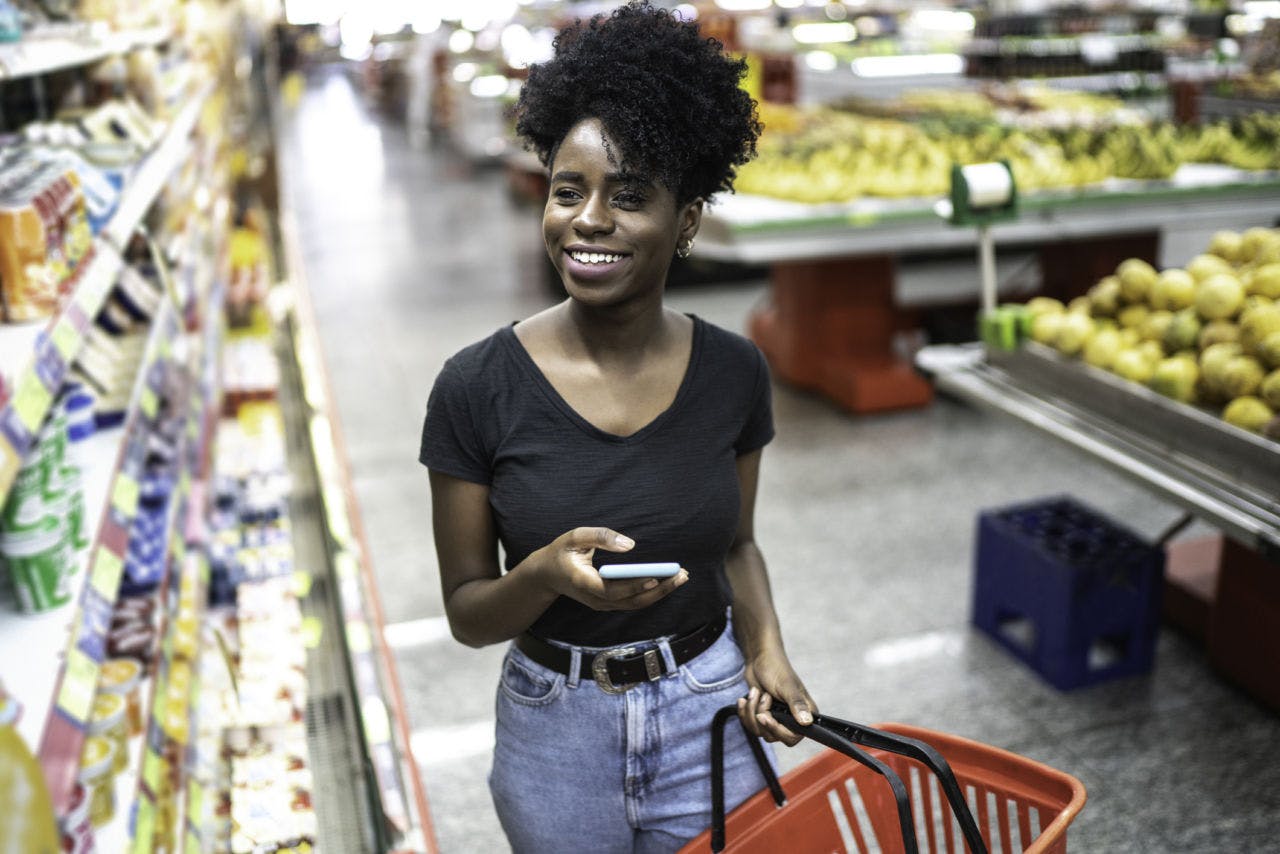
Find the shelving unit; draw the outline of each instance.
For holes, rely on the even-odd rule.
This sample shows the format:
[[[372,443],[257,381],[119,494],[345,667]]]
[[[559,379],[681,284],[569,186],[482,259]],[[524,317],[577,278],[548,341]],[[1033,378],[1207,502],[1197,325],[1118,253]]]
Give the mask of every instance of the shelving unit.
[[[55,396],[57,390],[82,347],[89,327],[111,290],[124,264],[119,252],[139,226],[172,175],[187,158],[191,133],[213,87],[205,87],[182,108],[157,148],[140,163],[122,192],[116,213],[95,240],[93,250],[72,297],[61,313],[43,325],[36,323],[0,328],[4,352],[23,355],[26,366],[16,374],[13,398],[0,408],[0,505],[4,501],[26,453]]]
[[[115,31],[86,27],[69,28],[58,28],[47,34],[37,31],[26,34],[21,41],[0,45],[0,82],[37,76],[92,64],[106,58],[128,53],[139,48],[160,46],[171,38],[172,32],[167,26],[135,30]]]
[[[146,734],[129,740],[128,763],[114,778],[115,815],[92,833],[97,850],[138,854],[177,847],[189,852],[215,850],[218,793],[207,772],[221,745],[197,739],[203,657],[220,655],[204,622],[210,575],[206,526],[216,434],[225,412],[221,388],[224,302],[229,286],[225,228],[230,224],[230,193],[225,176],[207,174],[226,155],[226,120],[214,121],[206,109],[236,99],[228,64],[223,81],[210,79],[184,98],[159,142],[128,174],[113,216],[95,238],[62,311],[45,321],[0,327],[0,345],[12,394],[0,409],[0,505],[4,500],[126,263],[125,251],[139,232],[174,264],[174,272],[159,271],[164,298],[151,323],[123,425],[96,432],[86,449],[85,517],[97,533],[80,559],[69,604],[43,614],[0,613],[0,650],[23,652],[0,666],[4,686],[24,705],[18,731],[40,763],[58,820],[67,818],[107,647],[106,638],[122,582],[142,486],[149,429],[162,413],[185,424],[176,452],[181,463],[161,534],[165,572],[156,595],[158,647],[141,686]],[[381,615],[346,470],[339,428],[332,422],[314,328],[305,307],[290,315],[271,339],[284,379],[279,395],[298,492],[292,496],[297,593],[317,648],[308,651],[309,690],[305,722],[318,801],[323,804],[318,845],[336,851],[436,850],[424,795],[410,751],[404,710],[390,657],[381,639]],[[160,46],[174,38],[168,30],[104,34],[84,29],[63,37],[51,36],[0,47],[0,83],[70,70],[142,47]],[[158,201],[181,205],[186,222],[176,234],[157,216]],[[306,294],[301,262],[291,241],[287,287]],[[155,366],[162,361],[178,378],[161,389]],[[232,3],[218,23],[229,34],[237,21]],[[185,207],[196,187],[215,202]]]

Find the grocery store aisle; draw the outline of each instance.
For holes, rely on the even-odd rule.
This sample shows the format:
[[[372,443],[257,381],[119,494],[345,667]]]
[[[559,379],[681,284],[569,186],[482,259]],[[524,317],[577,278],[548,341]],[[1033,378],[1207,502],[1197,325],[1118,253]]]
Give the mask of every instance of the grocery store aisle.
[[[1280,738],[1280,720],[1210,675],[1201,650],[1174,633],[1162,632],[1154,674],[1062,695],[967,627],[974,522],[980,509],[1066,492],[1152,537],[1177,517],[1177,511],[1091,462],[1027,429],[943,399],[922,411],[854,419],[807,395],[779,386],[775,392],[778,438],[765,454],[757,522],[790,652],[824,711],[864,722],[896,720],[953,732],[1031,756],[1078,775],[1089,789],[1090,801],[1071,833],[1071,849],[1085,852],[1258,851],[1273,845],[1280,806],[1280,766],[1270,759]],[[398,664],[439,841],[444,852],[494,852],[505,848],[485,787],[500,647],[468,650],[448,637],[435,571],[426,473],[415,461],[425,399],[442,360],[462,346],[546,305],[537,213],[511,203],[500,171],[475,171],[441,148],[413,152],[401,129],[368,112],[343,75],[316,76],[296,112],[285,117],[281,154],[289,202],[296,212],[320,333]],[[738,331],[764,286],[750,283],[672,292],[671,304]],[[786,768],[813,754],[804,746],[781,754]]]

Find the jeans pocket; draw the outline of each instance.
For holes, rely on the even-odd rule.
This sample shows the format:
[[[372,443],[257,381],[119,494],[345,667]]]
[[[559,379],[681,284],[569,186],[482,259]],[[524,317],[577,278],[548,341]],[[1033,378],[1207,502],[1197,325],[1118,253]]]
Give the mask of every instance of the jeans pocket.
[[[553,702],[563,691],[565,684],[565,677],[561,674],[554,674],[541,668],[537,670],[523,663],[517,650],[512,649],[505,657],[500,682],[500,690],[512,701],[525,706],[541,706]]]
[[[686,684],[691,691],[698,693],[712,693],[733,687],[743,682],[745,671],[745,661],[730,631],[726,630],[724,634],[708,649],[681,667],[680,671]]]

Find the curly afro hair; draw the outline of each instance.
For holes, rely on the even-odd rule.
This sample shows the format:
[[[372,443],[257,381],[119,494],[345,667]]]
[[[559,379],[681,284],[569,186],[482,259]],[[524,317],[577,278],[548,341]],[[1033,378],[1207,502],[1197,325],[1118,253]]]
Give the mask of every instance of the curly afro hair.
[[[626,170],[641,180],[656,180],[671,190],[681,204],[732,188],[737,167],[753,157],[761,127],[753,101],[739,86],[747,63],[727,56],[718,40],[701,38],[696,25],[641,0],[634,0],[606,17],[602,15],[569,26],[555,37],[553,60],[533,66],[514,109],[517,132],[549,168],[559,145],[571,128],[584,119],[597,118],[621,151]]]

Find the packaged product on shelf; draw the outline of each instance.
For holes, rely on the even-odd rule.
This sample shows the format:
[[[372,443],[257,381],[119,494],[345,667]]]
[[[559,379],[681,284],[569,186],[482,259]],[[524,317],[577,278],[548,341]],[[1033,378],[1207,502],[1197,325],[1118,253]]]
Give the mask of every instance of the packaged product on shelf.
[[[18,322],[50,316],[58,310],[61,300],[72,287],[74,274],[92,251],[92,239],[83,195],[78,178],[73,172],[47,166],[40,169],[28,180],[11,187],[0,199],[0,316],[5,322]]]
[[[116,809],[114,760],[116,748],[110,739],[100,736],[91,736],[86,738],[81,756],[81,768],[78,779],[88,793],[90,821],[94,828],[99,828],[107,824],[115,817]]]
[[[24,851],[58,851],[58,835],[51,801],[42,771],[30,748],[23,740],[16,727],[23,709],[18,699],[8,694],[0,682],[0,803],[5,805],[6,812],[3,839],[7,850]],[[20,803],[21,809],[11,808]]]
[[[128,768],[128,750],[129,724],[127,718],[127,700],[118,694],[99,693],[94,701],[87,732],[91,736],[100,736],[108,740],[114,748],[112,760],[112,770],[115,774]]]
[[[121,172],[107,170],[90,163],[73,150],[63,147],[34,146],[31,150],[33,159],[51,166],[74,173],[79,180],[79,188],[84,197],[89,224],[93,234],[99,233],[118,207],[123,179]]]
[[[61,817],[59,824],[61,831],[61,851],[65,854],[92,854],[96,850],[90,810],[90,794],[82,782],[76,782],[72,789],[70,803],[65,814]]]
[[[231,851],[241,853],[287,850],[315,846],[317,823],[312,804],[313,780],[305,759],[307,752],[305,729],[302,725],[227,730],[226,740],[231,758],[230,814],[233,831]]]
[[[0,555],[21,610],[32,613],[50,610],[66,603],[72,596],[72,579],[79,570],[78,549],[87,544],[83,489],[78,470],[67,464],[67,417],[61,406],[55,406],[28,454],[14,482],[0,518]]]
[[[103,664],[100,678],[99,689],[103,694],[123,697],[125,701],[125,711],[129,734],[133,736],[143,735],[145,723],[142,707],[141,690],[142,667],[140,663],[132,659],[122,658],[120,659],[109,659]]]

